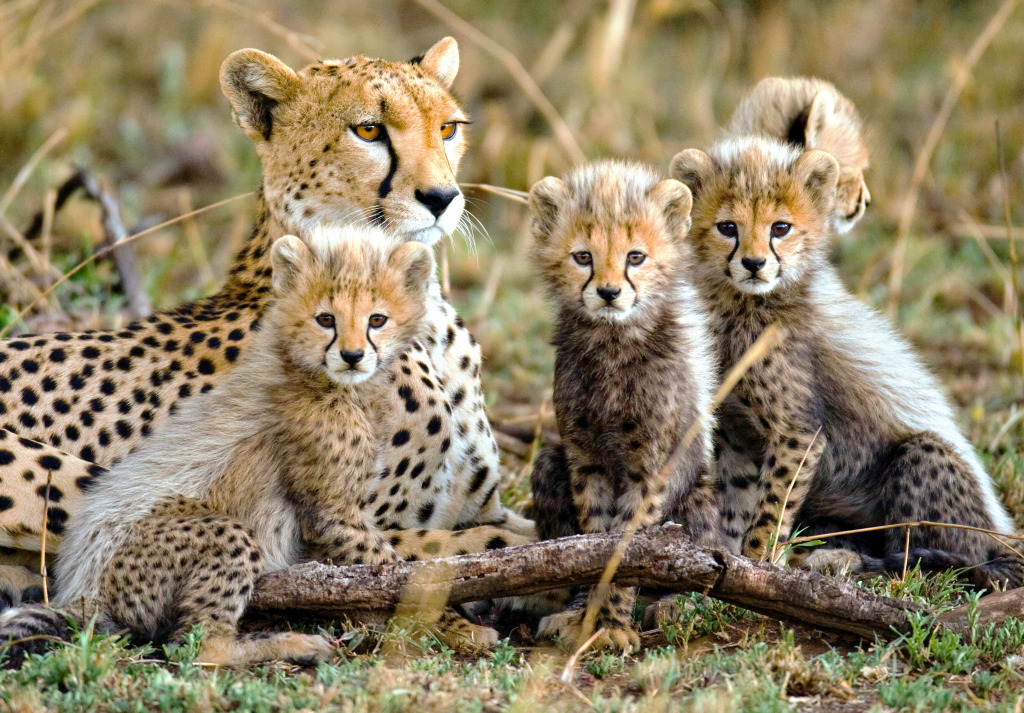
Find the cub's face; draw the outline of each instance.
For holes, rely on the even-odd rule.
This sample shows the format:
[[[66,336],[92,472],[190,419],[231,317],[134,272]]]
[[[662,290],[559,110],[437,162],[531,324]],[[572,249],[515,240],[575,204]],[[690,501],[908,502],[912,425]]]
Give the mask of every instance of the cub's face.
[[[276,241],[271,252],[274,288],[277,296],[272,318],[277,326],[286,351],[294,363],[312,372],[322,371],[335,383],[353,385],[364,381],[403,352],[421,330],[425,310],[423,306],[434,266],[432,252],[424,245],[412,241],[389,249],[387,236],[378,232],[349,229],[342,235],[328,234],[326,230],[312,236],[310,247],[294,236],[285,236]]]
[[[838,165],[830,154],[817,150],[804,152],[767,139],[745,138],[723,142],[712,149],[710,156],[696,149],[684,150],[672,160],[672,175],[690,186],[694,194],[693,228],[691,234],[702,273],[715,281],[724,281],[741,293],[760,295],[800,282],[807,266],[824,247],[835,199]]]
[[[256,50],[239,50],[226,59],[221,70],[221,87],[231,103],[235,121],[255,143],[263,164],[265,196],[273,216],[287,229],[303,234],[317,226],[361,222],[387,228],[404,239],[433,244],[457,228],[466,202],[454,178],[466,146],[464,126],[468,119],[449,91],[459,65],[457,44],[447,37],[412,62],[394,62],[358,57],[314,63],[297,73],[272,56]]]
[[[535,240],[535,253],[553,298],[560,304],[599,321],[626,322],[637,316],[645,306],[655,303],[659,292],[671,281],[682,260],[691,201],[688,189],[673,179],[659,182],[652,172],[611,161],[581,168],[564,181],[549,176],[531,188],[530,198]]]

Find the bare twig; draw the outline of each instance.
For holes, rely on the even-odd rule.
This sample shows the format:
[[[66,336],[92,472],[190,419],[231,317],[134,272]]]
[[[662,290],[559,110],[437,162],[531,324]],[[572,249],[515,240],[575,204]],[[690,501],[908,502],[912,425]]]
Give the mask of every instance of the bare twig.
[[[362,612],[391,612],[402,600],[410,601],[410,584],[432,590],[415,596],[417,600],[433,601],[432,594],[443,592],[449,604],[520,595],[598,582],[621,539],[620,533],[601,533],[541,542],[523,546],[432,561],[407,562],[378,566],[361,565],[336,567],[310,562],[262,577],[248,608],[253,612],[286,610],[293,616],[306,612],[320,616],[347,616]],[[824,629],[887,639],[909,630],[908,612],[924,611],[918,604],[881,597],[850,583],[808,571],[774,565],[696,546],[685,537],[679,525],[668,525],[643,529],[632,539],[614,575],[617,585],[640,586],[679,592],[695,591],[774,617],[801,622]]]
[[[135,317],[147,316],[152,310],[150,300],[146,294],[139,271],[137,258],[133,246],[129,244],[127,231],[123,225],[117,200],[110,191],[102,187],[96,179],[87,171],[79,169],[77,175],[86,194],[100,205],[105,239],[104,243],[106,247],[112,250],[124,293],[128,301],[130,310]]]
[[[556,138],[573,163],[581,163],[586,160],[586,156],[575,139],[567,124],[516,56],[510,51],[483,33],[436,0],[416,0],[417,4],[452,27],[501,63],[551,126]]]
[[[1004,0],[971,47],[967,55],[956,71],[951,85],[930,127],[914,167],[907,195],[903,203],[890,270],[887,313],[894,318],[900,300],[909,231],[915,212],[922,185],[926,176],[931,159],[953,110],[974,69],[984,52],[1001,29],[1017,4],[1018,0]]]

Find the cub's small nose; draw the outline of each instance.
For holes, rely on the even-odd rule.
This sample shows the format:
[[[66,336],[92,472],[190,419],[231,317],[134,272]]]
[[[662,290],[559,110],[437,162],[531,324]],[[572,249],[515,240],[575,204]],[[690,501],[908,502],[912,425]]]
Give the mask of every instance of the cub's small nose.
[[[436,218],[440,217],[451,203],[459,194],[458,188],[454,187],[448,188],[438,188],[430,189],[424,192],[417,189],[414,194],[417,200],[423,204],[432,214]]]
[[[766,258],[757,258],[745,257],[740,261],[744,267],[752,273],[757,273],[766,263]]]
[[[608,286],[604,287],[600,287],[596,289],[597,294],[609,304],[617,298],[621,292],[621,289]]]
[[[353,368],[363,357],[364,353],[363,349],[358,351],[341,351],[340,354],[342,359]]]

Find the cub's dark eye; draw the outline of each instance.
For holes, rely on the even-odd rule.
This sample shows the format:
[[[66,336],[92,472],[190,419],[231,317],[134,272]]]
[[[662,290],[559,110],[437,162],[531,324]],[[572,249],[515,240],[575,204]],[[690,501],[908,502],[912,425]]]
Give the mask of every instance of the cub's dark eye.
[[[318,325],[326,329],[331,328],[335,325],[335,319],[332,314],[324,312],[325,313],[320,313],[315,316],[315,320]]]
[[[370,316],[368,321],[371,328],[378,329],[384,326],[388,322],[388,317],[384,315],[380,314],[374,314]]]
[[[634,250],[635,251],[630,251],[627,255],[627,262],[629,265],[636,266],[641,264],[645,261],[647,256],[643,252]]]
[[[735,222],[731,221],[723,221],[716,224],[716,228],[721,235],[728,238],[734,238],[738,237],[738,228]]]
[[[353,130],[359,138],[369,142],[377,141],[381,137],[382,129],[381,124],[374,124],[370,123],[353,127]]]
[[[571,254],[576,263],[582,266],[589,266],[592,262],[592,258],[591,253],[584,251],[579,251]]]
[[[441,125],[440,130],[441,138],[446,141],[447,141],[455,137],[458,126],[456,122],[449,122]]]
[[[776,221],[771,225],[770,234],[772,238],[781,238],[786,236],[792,230],[792,225],[783,221]]]

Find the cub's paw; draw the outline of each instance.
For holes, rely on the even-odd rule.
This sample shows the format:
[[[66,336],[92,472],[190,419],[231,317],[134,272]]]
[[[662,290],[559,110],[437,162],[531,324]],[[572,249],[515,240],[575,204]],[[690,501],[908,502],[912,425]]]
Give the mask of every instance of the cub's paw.
[[[856,572],[861,569],[862,559],[860,555],[852,550],[832,548],[818,548],[805,555],[795,556],[791,559],[791,564],[810,571],[834,575]]]
[[[492,649],[497,645],[499,638],[497,631],[489,627],[475,624],[454,612],[446,611],[434,625],[437,637],[448,647],[462,653],[473,653]]]
[[[538,630],[538,638],[558,638],[564,647],[574,650],[584,643],[583,620],[585,616],[585,609],[569,609],[549,616],[541,620]],[[630,627],[604,624],[598,621],[596,626],[605,630],[593,640],[592,649],[612,649],[626,654],[638,650],[640,643],[639,634]],[[588,637],[594,632],[585,632]]]
[[[335,647],[323,637],[318,635],[309,635],[289,633],[284,643],[285,653],[281,658],[291,663],[304,666],[314,666],[319,663],[330,661],[335,653]]]

